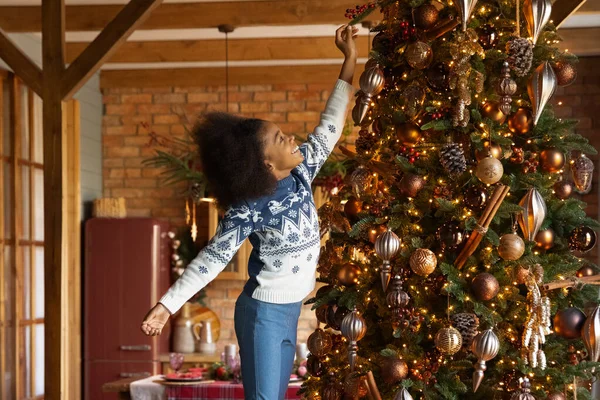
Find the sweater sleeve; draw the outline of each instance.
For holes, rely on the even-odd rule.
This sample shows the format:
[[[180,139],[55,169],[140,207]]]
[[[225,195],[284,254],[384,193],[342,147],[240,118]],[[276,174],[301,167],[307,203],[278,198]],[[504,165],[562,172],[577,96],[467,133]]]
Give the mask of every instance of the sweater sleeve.
[[[260,213],[251,208],[246,203],[237,207],[232,207],[225,213],[224,217],[219,223],[215,234],[208,243],[189,264],[183,273],[159,301],[173,314],[179,310],[185,302],[209,283],[224,269],[234,256],[245,240],[255,230],[255,223],[261,220]]]
[[[338,80],[335,85],[328,100],[324,111],[321,115],[320,121],[318,125],[308,137],[307,141],[300,146],[300,150],[304,157],[303,165],[308,171],[309,182],[312,182],[324,163],[328,158],[340,137],[345,123],[347,107],[349,102],[350,96],[354,91],[353,86],[342,80]]]

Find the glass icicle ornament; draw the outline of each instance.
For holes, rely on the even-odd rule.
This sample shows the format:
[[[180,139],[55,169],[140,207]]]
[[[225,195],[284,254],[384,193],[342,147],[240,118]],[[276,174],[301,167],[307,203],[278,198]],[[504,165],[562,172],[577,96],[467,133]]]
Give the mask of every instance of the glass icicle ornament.
[[[377,237],[375,244],[375,252],[383,261],[380,274],[383,290],[386,291],[391,277],[391,266],[390,262],[398,252],[401,244],[400,238],[392,231],[389,229]]]
[[[471,350],[478,358],[478,360],[475,364],[475,371],[473,374],[473,391],[476,392],[482,382],[486,368],[486,362],[494,358],[499,351],[500,343],[498,338],[491,328],[484,331],[475,336],[472,343]]]
[[[554,72],[549,62],[542,62],[535,70],[530,80],[527,88],[533,111],[533,124],[536,125],[546,105],[556,90],[557,84],[557,80]]]
[[[581,154],[579,157],[575,158],[571,166],[572,176],[575,187],[575,191],[580,194],[587,194],[590,192],[592,185],[592,180],[594,168],[594,164],[585,154]]]
[[[358,347],[357,342],[361,340],[366,333],[367,329],[365,321],[359,314],[355,306],[352,311],[346,315],[342,321],[340,329],[345,338],[349,341],[348,352],[350,367],[350,371],[353,372],[354,370],[357,354]]]
[[[525,0],[523,6],[523,10],[529,32],[532,37],[532,42],[534,46],[536,44],[540,34],[550,19],[552,8],[552,4],[550,0]]]
[[[539,367],[542,370],[546,368],[546,359],[544,351],[540,348],[545,342],[545,336],[551,333],[550,324],[550,299],[546,296],[542,297],[538,286],[534,274],[529,274],[526,278],[526,285],[528,290],[527,299],[527,306],[528,314],[522,338],[522,344],[525,354],[524,361],[533,368]]]

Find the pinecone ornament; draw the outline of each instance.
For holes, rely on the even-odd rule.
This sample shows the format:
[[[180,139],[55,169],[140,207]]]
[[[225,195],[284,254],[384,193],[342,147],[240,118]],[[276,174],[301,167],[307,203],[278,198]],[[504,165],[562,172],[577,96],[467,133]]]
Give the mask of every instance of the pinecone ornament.
[[[527,38],[515,38],[507,43],[507,52],[508,56],[507,60],[511,68],[517,76],[521,77],[526,76],[530,69],[531,69],[533,57],[533,45]]]
[[[367,130],[360,130],[359,135],[355,142],[356,148],[359,153],[363,153],[370,152],[374,148],[377,143],[377,137],[375,133],[370,132]]]
[[[468,313],[457,313],[459,314],[454,314],[450,317],[453,326],[459,331],[462,337],[463,341],[463,347],[469,349],[474,338],[478,334],[479,320],[476,314]]]
[[[458,175],[462,173],[466,170],[466,161],[463,150],[458,144],[454,143],[449,143],[444,145],[440,151],[440,161],[446,171],[451,175]]]

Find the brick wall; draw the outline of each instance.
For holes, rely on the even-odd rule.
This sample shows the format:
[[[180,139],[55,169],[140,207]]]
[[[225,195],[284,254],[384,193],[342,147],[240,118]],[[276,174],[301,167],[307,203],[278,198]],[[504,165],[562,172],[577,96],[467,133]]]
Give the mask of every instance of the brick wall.
[[[153,217],[169,220],[176,227],[184,224],[184,201],[178,194],[180,189],[161,185],[159,175],[161,171],[143,166],[142,161],[152,155],[154,149],[148,146],[150,131],[166,135],[184,136],[185,130],[181,116],[192,118],[203,111],[225,111],[225,86],[207,86],[209,87],[125,88],[104,90],[105,110],[103,136],[104,197],[126,197],[128,216]],[[246,116],[270,120],[277,123],[285,133],[304,134],[312,129],[318,122],[319,116],[334,83],[329,84],[313,84],[229,86],[229,111]],[[207,305],[220,316],[222,329],[220,343],[236,342],[233,321],[234,304],[244,282],[216,280],[207,287]],[[305,341],[316,326],[316,320],[309,306],[304,306],[300,320],[298,335],[299,341]],[[206,204],[199,209],[199,241],[204,244],[207,239]],[[145,123],[149,124],[148,128],[141,127]]]
[[[152,130],[160,134],[183,135],[185,131],[180,116],[187,115],[192,116],[200,112],[212,110],[225,110],[225,87],[221,86],[178,88],[123,88],[106,90],[104,94],[105,112],[103,134],[104,164],[104,196],[124,196],[127,200],[128,213],[132,216],[149,216],[167,219],[175,225],[183,224],[183,200],[177,196],[177,188],[161,186],[158,176],[160,171],[142,167],[142,160],[152,154],[152,149],[146,146],[149,140],[148,131]],[[284,132],[302,134],[310,130],[318,121],[319,113],[323,108],[332,85],[295,84],[286,85],[230,86],[230,111],[247,116],[271,120],[279,124]],[[565,88],[559,88],[554,98],[554,103],[563,102],[556,110],[559,116],[579,119],[578,132],[586,136],[596,148],[600,148],[600,57],[581,58],[578,67],[579,75],[575,84]],[[217,280],[209,285],[207,305],[220,316],[222,327],[222,342],[236,342],[233,330],[233,305],[242,288],[243,282]],[[300,322],[298,336],[304,342],[315,326],[315,318],[309,307],[304,307]],[[588,204],[588,215],[598,218],[598,195],[600,188],[595,173],[593,193],[582,197]],[[207,241],[206,208],[199,210],[200,241]],[[593,156],[596,170],[600,171],[597,156]],[[150,130],[140,127],[141,122],[150,124]],[[598,253],[594,251],[589,257],[596,259]]]

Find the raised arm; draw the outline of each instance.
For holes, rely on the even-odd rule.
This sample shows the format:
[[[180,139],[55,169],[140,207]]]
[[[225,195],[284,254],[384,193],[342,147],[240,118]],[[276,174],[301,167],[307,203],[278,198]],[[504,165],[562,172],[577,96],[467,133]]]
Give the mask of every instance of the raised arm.
[[[308,137],[307,141],[299,147],[304,157],[304,165],[308,171],[310,182],[314,179],[318,172],[333,150],[342,133],[347,113],[347,108],[350,97],[354,90],[352,84],[357,58],[356,46],[354,40],[357,29],[345,24],[336,31],[336,44],[345,57],[338,79],[331,93],[318,125]]]

